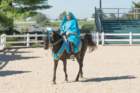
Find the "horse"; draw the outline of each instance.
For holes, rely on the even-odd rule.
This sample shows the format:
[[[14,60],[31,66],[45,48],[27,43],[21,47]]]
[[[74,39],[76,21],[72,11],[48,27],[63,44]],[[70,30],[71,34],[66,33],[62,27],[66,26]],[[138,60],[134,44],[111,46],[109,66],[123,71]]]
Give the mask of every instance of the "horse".
[[[79,52],[75,54],[74,55],[74,56],[77,61],[79,65],[79,70],[75,80],[76,82],[79,81],[79,75],[82,79],[83,77],[83,69],[82,71],[83,66],[83,62],[85,54],[87,50],[88,47],[89,49],[90,50],[88,51],[93,52],[93,50],[95,50],[97,46],[96,47],[96,43],[92,40],[92,35],[90,34],[85,34],[81,39],[81,50],[79,50]],[[51,31],[49,35],[46,35],[44,39],[44,49],[49,49],[49,47],[51,47],[51,51],[54,53],[57,53],[61,47],[63,43],[64,42],[65,42],[62,35],[59,34],[59,31]],[[65,49],[64,51],[59,58],[60,59],[54,60],[53,78],[53,84],[56,84],[56,72],[59,60],[61,60],[63,63],[63,68],[65,76],[65,81],[68,82],[67,66],[67,59],[69,59],[71,55],[72,54],[67,53]],[[48,34],[48,32],[46,33]]]

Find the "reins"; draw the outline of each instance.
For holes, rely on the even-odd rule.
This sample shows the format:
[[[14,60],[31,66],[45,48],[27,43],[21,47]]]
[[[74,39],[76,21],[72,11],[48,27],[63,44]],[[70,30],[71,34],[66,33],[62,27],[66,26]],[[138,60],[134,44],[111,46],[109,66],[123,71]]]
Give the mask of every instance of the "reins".
[[[54,46],[60,43],[63,39],[62,38],[53,43],[49,42],[52,43],[50,44]]]

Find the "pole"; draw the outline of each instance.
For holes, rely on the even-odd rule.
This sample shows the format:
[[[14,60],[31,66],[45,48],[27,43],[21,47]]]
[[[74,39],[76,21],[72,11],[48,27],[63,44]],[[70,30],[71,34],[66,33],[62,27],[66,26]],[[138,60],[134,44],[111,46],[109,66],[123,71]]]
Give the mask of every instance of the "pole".
[[[100,0],[100,9],[102,9],[102,0]]]

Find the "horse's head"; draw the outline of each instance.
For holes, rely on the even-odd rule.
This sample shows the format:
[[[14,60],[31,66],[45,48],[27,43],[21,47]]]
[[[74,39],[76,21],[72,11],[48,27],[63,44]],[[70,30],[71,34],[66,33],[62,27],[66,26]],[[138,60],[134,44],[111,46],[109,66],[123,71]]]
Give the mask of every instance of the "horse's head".
[[[54,43],[61,38],[60,33],[59,35],[59,31],[52,30],[48,30],[45,35],[44,40],[44,48],[47,49],[52,45],[54,44],[52,43]]]

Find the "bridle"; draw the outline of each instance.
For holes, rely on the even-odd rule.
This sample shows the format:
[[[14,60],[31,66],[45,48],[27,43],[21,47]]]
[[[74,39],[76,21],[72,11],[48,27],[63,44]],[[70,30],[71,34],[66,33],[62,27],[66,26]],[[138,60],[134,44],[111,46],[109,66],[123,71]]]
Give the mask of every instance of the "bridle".
[[[52,36],[49,35],[55,31],[48,31],[47,34],[49,43],[51,46],[52,47],[60,43],[63,39],[63,38],[60,39],[52,43]]]

